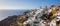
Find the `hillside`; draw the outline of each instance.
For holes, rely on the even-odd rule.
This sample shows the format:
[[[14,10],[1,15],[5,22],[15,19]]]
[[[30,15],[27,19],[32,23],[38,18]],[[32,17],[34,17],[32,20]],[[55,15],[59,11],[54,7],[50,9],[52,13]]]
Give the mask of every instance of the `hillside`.
[[[7,16],[9,17],[1,21],[0,22],[0,26],[51,26],[52,23],[54,23],[53,26],[57,26],[56,24],[59,22],[60,22],[59,19],[60,21],[60,17],[58,17],[60,12],[60,5],[51,5],[53,6],[43,8],[31,10],[25,12],[21,15],[19,15]],[[54,20],[55,22],[56,23],[53,22]],[[60,26],[59,24],[57,25]],[[57,20],[58,20],[58,21],[57,22]]]

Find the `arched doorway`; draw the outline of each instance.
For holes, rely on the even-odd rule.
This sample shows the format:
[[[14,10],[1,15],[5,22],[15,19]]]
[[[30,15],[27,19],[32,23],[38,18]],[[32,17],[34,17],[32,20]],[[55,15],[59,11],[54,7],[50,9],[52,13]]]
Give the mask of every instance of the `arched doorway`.
[[[60,20],[56,22],[56,26],[60,26]]]

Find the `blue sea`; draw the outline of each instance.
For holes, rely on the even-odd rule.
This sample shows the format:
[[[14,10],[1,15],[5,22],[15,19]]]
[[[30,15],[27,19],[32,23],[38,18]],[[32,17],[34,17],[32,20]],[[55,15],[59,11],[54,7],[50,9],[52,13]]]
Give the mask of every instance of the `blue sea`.
[[[9,16],[17,15],[21,15],[27,10],[0,10],[0,21],[8,17]]]

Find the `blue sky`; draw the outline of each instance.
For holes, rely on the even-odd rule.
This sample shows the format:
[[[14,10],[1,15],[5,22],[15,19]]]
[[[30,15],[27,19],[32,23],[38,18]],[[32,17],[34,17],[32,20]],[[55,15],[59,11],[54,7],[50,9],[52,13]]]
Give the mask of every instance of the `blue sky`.
[[[60,0],[0,0],[0,20],[2,20],[6,18],[7,16],[18,15],[21,13],[22,13],[23,10],[33,9],[38,8],[41,6],[46,6],[47,5],[48,6],[60,4]],[[11,10],[10,11],[10,9],[11,9]]]
[[[60,0],[0,0],[0,9],[21,9],[19,10],[24,9],[22,10],[26,9],[30,9],[39,8],[41,6],[46,6],[47,4],[47,6],[60,4]]]

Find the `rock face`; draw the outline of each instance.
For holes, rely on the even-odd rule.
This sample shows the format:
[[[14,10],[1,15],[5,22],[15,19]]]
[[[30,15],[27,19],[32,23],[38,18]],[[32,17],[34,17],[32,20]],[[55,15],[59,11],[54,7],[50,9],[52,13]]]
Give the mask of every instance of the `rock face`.
[[[9,16],[9,17],[1,21],[0,22],[0,26],[10,26],[10,24],[14,21],[17,16]]]
[[[10,16],[7,18],[1,21],[0,22],[0,26],[23,26],[23,24],[22,23],[27,20],[26,15],[18,16],[14,15],[16,16]]]
[[[25,12],[25,13],[22,14],[22,15],[14,15],[14,16],[8,16],[8,18],[4,19],[4,20],[0,21],[0,26],[56,26],[57,23],[56,22],[57,20],[60,20],[60,18],[56,17],[59,16],[59,13],[60,13],[60,5],[57,5],[57,6],[51,6],[51,7],[47,7],[42,9],[30,10]],[[54,23],[54,24],[53,23]],[[53,24],[53,25],[52,25]]]

